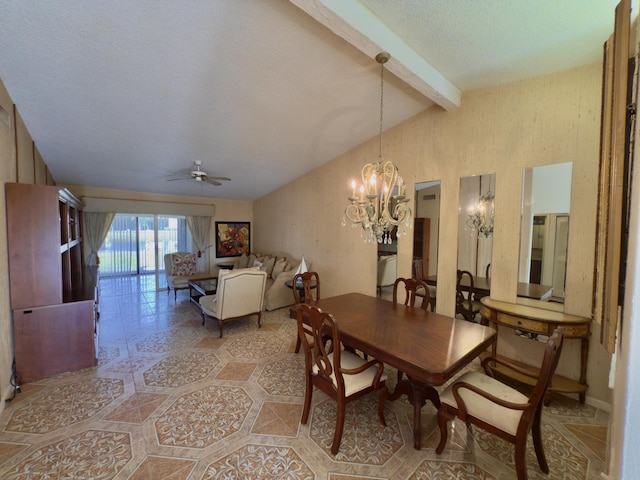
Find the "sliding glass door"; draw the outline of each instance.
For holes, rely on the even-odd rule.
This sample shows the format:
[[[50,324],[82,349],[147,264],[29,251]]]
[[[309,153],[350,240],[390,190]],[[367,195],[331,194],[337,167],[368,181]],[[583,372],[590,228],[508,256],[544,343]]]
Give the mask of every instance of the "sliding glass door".
[[[100,266],[100,274],[107,276],[144,275],[156,274],[158,281],[158,288],[166,287],[164,276],[164,255],[171,252],[192,250],[192,239],[184,216],[144,215],[116,214],[106,239],[99,253],[101,261]]]

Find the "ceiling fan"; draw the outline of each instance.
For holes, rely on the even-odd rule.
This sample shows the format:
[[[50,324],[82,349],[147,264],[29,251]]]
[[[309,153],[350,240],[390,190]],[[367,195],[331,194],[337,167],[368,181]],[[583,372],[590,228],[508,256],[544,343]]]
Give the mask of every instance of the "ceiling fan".
[[[169,175],[175,175],[178,177],[166,179],[167,181],[171,181],[188,179],[192,179],[198,182],[205,182],[217,186],[222,185],[221,181],[230,181],[231,179],[227,177],[217,177],[209,176],[206,172],[201,169],[202,163],[200,160],[194,161],[195,168],[190,170],[188,169],[180,171],[169,172]]]

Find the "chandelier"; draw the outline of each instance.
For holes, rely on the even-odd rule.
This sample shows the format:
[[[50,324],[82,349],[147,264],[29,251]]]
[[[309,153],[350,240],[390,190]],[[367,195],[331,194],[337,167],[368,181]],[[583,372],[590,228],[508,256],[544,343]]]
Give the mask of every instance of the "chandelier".
[[[467,225],[476,231],[478,238],[492,238],[494,226],[494,196],[493,192],[490,191],[480,196],[477,202],[470,207],[469,212],[469,217],[467,221]]]
[[[411,210],[408,205],[409,200],[406,196],[406,185],[398,173],[398,167],[389,160],[383,161],[382,156],[383,84],[384,64],[391,58],[389,53],[383,52],[376,55],[376,60],[381,66],[380,126],[379,139],[379,156],[377,162],[365,164],[361,171],[361,184],[356,192],[357,183],[353,179],[351,183],[351,195],[348,199],[350,203],[345,210],[342,222],[343,227],[347,224],[347,219],[351,222],[353,227],[361,227],[361,236],[365,242],[392,244],[392,237],[391,233],[395,227],[399,227],[404,224],[403,230],[397,229],[396,236],[407,235],[406,227],[411,225]]]

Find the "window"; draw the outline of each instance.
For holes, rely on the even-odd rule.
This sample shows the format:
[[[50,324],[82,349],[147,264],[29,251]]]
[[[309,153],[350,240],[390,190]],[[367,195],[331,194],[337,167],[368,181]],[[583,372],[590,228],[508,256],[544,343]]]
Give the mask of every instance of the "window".
[[[191,235],[184,216],[142,215],[116,214],[106,239],[99,253],[101,261],[100,266],[101,275],[111,276],[157,274],[164,272],[164,254],[179,251],[191,251],[192,242]],[[164,283],[164,276],[157,275]]]

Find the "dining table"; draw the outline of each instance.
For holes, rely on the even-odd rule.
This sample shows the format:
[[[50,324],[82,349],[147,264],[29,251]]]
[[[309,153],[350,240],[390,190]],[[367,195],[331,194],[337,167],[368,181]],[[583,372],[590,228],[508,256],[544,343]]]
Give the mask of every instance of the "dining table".
[[[436,408],[440,407],[439,395],[435,387],[443,385],[481,353],[489,348],[496,339],[496,331],[492,328],[383,299],[358,293],[348,293],[315,301],[313,305],[332,315],[337,323],[342,343],[347,347],[356,349],[385,363],[404,373],[406,377],[399,382],[389,399],[394,400],[405,394],[414,408],[413,424],[414,448],[419,450],[421,443],[421,408],[429,399]],[[292,313],[297,309],[293,305]]]
[[[553,290],[552,286],[522,282],[518,282],[517,291],[517,296],[520,297],[538,300],[547,300],[552,294]],[[491,278],[476,276],[472,275],[474,286],[474,294],[481,297],[490,295],[491,282]],[[437,275],[431,275],[422,279],[429,285],[437,286]],[[461,287],[469,289],[470,285],[467,277],[463,277]]]

